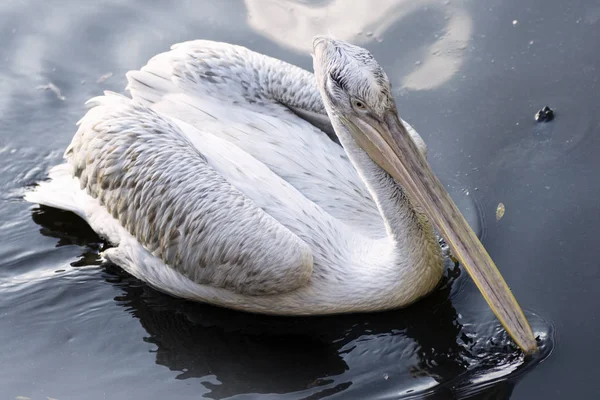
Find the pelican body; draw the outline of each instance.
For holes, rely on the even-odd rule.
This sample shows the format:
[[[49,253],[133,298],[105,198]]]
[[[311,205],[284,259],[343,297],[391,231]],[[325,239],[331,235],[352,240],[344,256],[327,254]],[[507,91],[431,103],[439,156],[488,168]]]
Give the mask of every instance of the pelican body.
[[[102,255],[152,286],[171,295],[250,312],[281,315],[308,315],[378,311],[407,306],[434,290],[443,273],[443,259],[433,225],[439,230],[468,270],[504,326],[526,352],[535,351],[535,341],[526,320],[495,266],[426,162],[426,147],[419,135],[398,117],[388,77],[368,51],[341,41],[319,36],[313,43],[315,74],[239,46],[208,41],[185,42],[151,59],[143,69],[127,73],[130,98],[112,92],[93,99],[65,155],[65,163],[52,168],[48,179],[26,195],[28,201],[72,211],[82,217],[95,231],[114,246]]]

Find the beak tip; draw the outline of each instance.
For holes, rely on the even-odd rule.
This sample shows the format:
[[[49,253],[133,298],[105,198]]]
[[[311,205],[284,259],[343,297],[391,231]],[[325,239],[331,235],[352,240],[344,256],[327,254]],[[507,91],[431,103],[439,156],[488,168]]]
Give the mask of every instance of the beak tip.
[[[525,356],[531,356],[538,352],[539,348],[537,342],[535,338],[531,338],[531,340],[528,340],[527,343],[524,343],[520,346]]]

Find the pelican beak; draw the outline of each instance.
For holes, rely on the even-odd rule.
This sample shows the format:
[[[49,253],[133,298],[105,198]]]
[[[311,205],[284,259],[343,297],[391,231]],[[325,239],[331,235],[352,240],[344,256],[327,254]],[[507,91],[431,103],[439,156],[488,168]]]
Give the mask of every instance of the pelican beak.
[[[485,249],[466,221],[463,216],[418,149],[394,109],[386,112],[382,120],[373,118],[362,118],[356,115],[340,116],[340,120],[348,129],[357,142],[379,166],[385,170],[403,187],[410,198],[415,204],[420,205],[430,220],[444,237],[454,254],[466,269],[496,316],[518,346],[528,355],[537,351],[537,344],[529,324],[508,286]]]

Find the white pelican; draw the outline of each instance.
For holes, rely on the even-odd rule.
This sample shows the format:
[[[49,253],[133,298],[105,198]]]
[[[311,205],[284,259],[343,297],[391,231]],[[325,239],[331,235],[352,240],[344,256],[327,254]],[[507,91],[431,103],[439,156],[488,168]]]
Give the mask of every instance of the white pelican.
[[[127,73],[131,98],[111,93],[89,100],[93,106],[79,123],[79,128],[65,154],[66,162],[50,170],[50,179],[26,195],[26,200],[71,211],[82,217],[99,234],[113,245],[103,256],[159,290],[180,297],[251,312],[284,315],[308,315],[376,311],[406,306],[432,291],[442,275],[443,261],[432,223],[438,228],[476,283],[497,316],[518,345],[528,354],[537,348],[527,320],[489,256],[427,164],[423,140],[399,119],[386,74],[367,50],[332,38],[316,37],[313,43],[314,74],[242,47],[208,41],[185,42],[151,59],[143,69]],[[316,126],[335,134],[343,148]]]

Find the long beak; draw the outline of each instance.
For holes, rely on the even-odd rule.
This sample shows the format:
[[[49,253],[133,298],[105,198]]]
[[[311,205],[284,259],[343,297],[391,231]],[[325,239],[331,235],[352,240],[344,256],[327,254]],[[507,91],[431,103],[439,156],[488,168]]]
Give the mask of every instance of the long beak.
[[[395,111],[388,111],[382,123],[369,118],[370,123],[358,117],[341,118],[355,139],[374,161],[402,185],[411,199],[421,206],[426,214],[446,240],[454,254],[464,266],[498,319],[519,347],[528,355],[537,351],[537,344],[529,324],[508,286],[487,252],[417,148],[406,129],[400,121]]]

